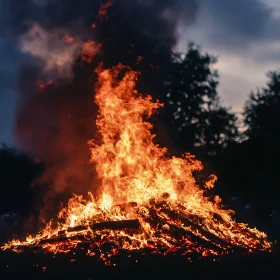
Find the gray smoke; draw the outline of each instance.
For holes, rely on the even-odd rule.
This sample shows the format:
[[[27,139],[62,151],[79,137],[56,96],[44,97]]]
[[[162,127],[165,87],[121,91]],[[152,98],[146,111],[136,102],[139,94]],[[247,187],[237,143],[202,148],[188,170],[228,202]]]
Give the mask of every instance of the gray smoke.
[[[15,128],[15,138],[20,147],[34,156],[45,162],[46,171],[41,179],[41,184],[46,186],[47,205],[53,208],[55,198],[61,200],[60,194],[84,193],[89,190],[94,192],[94,187],[97,183],[93,171],[95,167],[88,165],[89,153],[87,141],[95,137],[95,127],[96,107],[94,103],[94,84],[93,69],[102,61],[105,67],[110,67],[120,62],[136,68],[141,71],[140,88],[142,92],[152,94],[160,90],[154,84],[160,84],[160,76],[170,60],[172,50],[176,43],[177,37],[177,24],[183,23],[187,26],[194,21],[197,9],[197,0],[118,0],[112,1],[112,5],[107,5],[106,13],[100,12],[100,6],[109,2],[98,0],[20,0],[0,0],[0,35],[17,41],[17,48],[24,54],[19,83],[20,97]],[[96,57],[91,61],[81,61],[81,53],[84,44],[88,39],[102,44],[101,49],[95,52]],[[44,90],[38,86],[38,82],[45,83],[50,79],[54,80],[47,84]],[[136,64],[137,58],[142,56],[142,63]]]

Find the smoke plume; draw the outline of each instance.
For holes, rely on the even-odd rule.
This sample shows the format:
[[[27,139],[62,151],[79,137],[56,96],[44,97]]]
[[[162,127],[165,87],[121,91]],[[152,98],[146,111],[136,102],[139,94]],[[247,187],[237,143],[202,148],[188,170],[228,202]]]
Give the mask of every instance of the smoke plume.
[[[162,80],[171,58],[171,53],[176,43],[177,35],[176,30],[178,23],[188,25],[194,21],[197,7],[195,0],[117,0],[113,1],[65,0],[2,0],[1,5],[6,16],[0,17],[1,35],[18,38],[20,50],[29,55],[30,59],[23,65],[19,82],[20,92],[20,99],[15,130],[15,137],[20,147],[45,163],[46,171],[41,179],[41,184],[46,187],[47,199],[45,203],[51,207],[55,205],[54,198],[61,200],[62,194],[82,193],[94,190],[95,181],[93,172],[94,168],[88,164],[89,154],[87,141],[95,137],[95,123],[96,107],[94,103],[94,87],[95,77],[92,70],[102,61],[104,67],[110,67],[120,63],[131,66],[140,72],[139,91],[159,97],[162,91]]]
[[[62,29],[55,29],[51,31],[48,31],[39,26],[38,24],[34,23],[34,25],[25,33],[21,37],[20,44],[20,48],[22,52],[28,53],[41,60],[43,64],[43,68],[44,78],[49,77],[53,79],[58,77],[67,79],[71,79],[73,76],[73,65],[75,61],[78,57],[83,45],[79,38],[74,39],[68,35],[67,31]]]

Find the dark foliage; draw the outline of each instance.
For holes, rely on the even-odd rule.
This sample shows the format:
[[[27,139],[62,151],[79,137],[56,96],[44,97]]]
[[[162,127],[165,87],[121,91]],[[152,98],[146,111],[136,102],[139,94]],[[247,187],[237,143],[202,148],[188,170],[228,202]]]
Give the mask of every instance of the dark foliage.
[[[167,72],[167,76],[164,82],[166,98],[165,102],[166,118],[169,123],[169,126],[173,128],[176,144],[189,151],[194,151],[198,146],[203,154],[210,154],[217,155],[232,142],[236,140],[238,133],[236,123],[237,119],[235,115],[229,112],[229,110],[220,104],[217,92],[218,80],[219,77],[217,71],[211,69],[218,59],[207,54],[203,54],[200,48],[191,43],[186,54],[174,54],[172,62]]]
[[[31,186],[34,181],[40,174],[43,168],[42,164],[38,164],[25,154],[15,149],[2,146],[0,149],[0,179],[1,185],[0,208],[0,214],[3,214],[7,212],[14,212],[18,213],[22,215],[26,215],[31,209],[33,205],[34,201],[34,192]]]
[[[280,151],[279,140],[280,142],[280,131],[279,127],[280,119],[280,73],[271,71],[268,75],[269,80],[266,86],[262,89],[258,89],[256,93],[252,93],[245,105],[244,112],[244,120],[247,127],[242,136],[244,141],[240,143],[235,143],[226,151],[226,155],[216,159],[216,170],[219,176],[218,187],[219,191],[228,196],[235,194],[241,196],[244,201],[251,202],[255,207],[257,217],[261,220],[269,222],[272,218],[272,209],[279,209],[279,197],[280,193],[278,183],[280,179],[279,167]]]
[[[249,100],[246,102],[244,114],[245,118],[245,124],[247,125],[247,129],[244,134],[249,137],[260,137],[265,136],[270,138],[269,141],[270,141],[275,137],[279,138],[280,136],[279,129],[277,129],[280,119],[280,110],[279,112],[280,104],[280,72],[269,72],[267,75],[269,80],[266,86],[260,90],[259,88],[256,93],[251,93]]]
[[[243,145],[247,145],[250,155],[251,164],[254,168],[251,180],[254,180],[255,186],[259,195],[263,192],[263,197],[276,200],[275,196],[279,196],[280,193],[278,183],[280,178],[279,171],[280,148],[279,144],[280,138],[280,130],[279,126],[280,120],[280,72],[269,72],[268,75],[269,80],[266,86],[255,93],[252,93],[249,99],[246,103],[244,112],[245,122],[247,129],[244,134],[248,138]]]

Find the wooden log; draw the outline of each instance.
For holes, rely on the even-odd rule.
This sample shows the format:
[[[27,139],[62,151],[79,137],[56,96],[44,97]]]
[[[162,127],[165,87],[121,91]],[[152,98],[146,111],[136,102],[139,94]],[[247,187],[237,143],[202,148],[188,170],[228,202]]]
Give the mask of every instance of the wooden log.
[[[132,229],[138,229],[140,228],[140,224],[138,219],[133,219],[135,220],[126,220],[114,221],[110,221],[99,223],[94,224],[90,227],[94,230],[100,230],[109,229],[113,230]]]
[[[71,232],[78,232],[86,230],[89,228],[93,229],[94,230],[99,230],[110,229],[114,230],[129,229],[138,229],[140,226],[139,220],[137,219],[133,219],[135,220],[127,220],[113,221],[109,221],[97,223],[89,225],[82,225],[74,227],[68,228],[67,230],[59,231],[58,233],[59,237],[67,232],[73,233]]]
[[[219,247],[220,243],[217,242],[217,243],[203,239],[203,238],[193,232],[192,229],[186,228],[186,229],[179,227],[176,225],[167,220],[166,220],[159,216],[155,218],[163,224],[168,225],[169,229],[170,230],[164,230],[163,228],[163,232],[172,236],[176,237],[176,234],[179,238],[179,239],[183,236],[188,238],[191,242],[200,244],[209,249],[210,248],[214,250],[215,251],[221,251],[223,250]],[[172,244],[175,245],[179,245],[180,241],[181,240],[178,240],[178,244]],[[199,230],[199,226],[197,226],[198,231]]]
[[[238,252],[242,253],[246,251],[246,247],[244,248],[237,245],[231,242],[225,240],[213,234],[207,230],[202,227],[202,226],[197,223],[199,223],[203,224],[203,222],[202,218],[198,217],[197,215],[191,214],[187,214],[187,215],[181,211],[176,212],[168,209],[164,209],[163,211],[169,216],[176,220],[176,219],[179,220],[185,224],[183,225],[190,226],[193,231],[197,231],[208,239],[211,240],[211,243],[222,246],[222,247],[227,248],[231,248]]]
[[[211,249],[217,252],[221,252],[222,250],[218,245],[213,242],[206,240],[197,235],[195,235],[192,231],[183,229],[178,227],[175,225],[167,223],[171,230],[174,231],[175,231],[181,235],[188,238],[191,242],[201,244],[204,248]]]
[[[184,223],[185,226],[189,226],[191,227],[193,231],[197,231],[204,236],[212,241],[222,245],[225,246],[229,245],[226,241],[207,231],[198,223],[203,224],[203,219],[196,215],[191,214],[187,215],[181,211],[176,212],[169,210],[164,210],[165,213],[172,218],[176,220],[179,220]]]
[[[60,231],[57,236],[52,238],[46,239],[40,241],[39,244],[44,244],[49,243],[60,242],[65,241],[69,239],[69,240],[71,239],[66,236],[65,237],[66,232],[72,233],[75,232],[80,232],[86,230],[90,228],[93,230],[123,230],[127,229],[132,230],[137,230],[140,228],[140,224],[138,219],[134,219],[136,220],[127,220],[113,221],[109,221],[98,223],[93,224],[89,226],[79,226],[66,229],[68,230]]]
[[[63,236],[59,236],[47,239],[44,239],[39,242],[38,245],[43,245],[49,243],[49,244],[62,242],[73,240],[81,240],[85,239],[83,235],[77,235],[70,237],[68,237],[64,235]]]

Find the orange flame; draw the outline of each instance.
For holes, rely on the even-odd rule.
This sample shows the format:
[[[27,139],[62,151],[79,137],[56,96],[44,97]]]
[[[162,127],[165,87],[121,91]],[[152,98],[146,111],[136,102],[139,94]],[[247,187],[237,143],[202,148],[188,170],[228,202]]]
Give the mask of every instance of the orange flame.
[[[115,203],[125,203],[132,201],[143,203],[153,197],[158,197],[165,193],[169,193],[173,201],[180,199],[188,201],[186,194],[193,194],[196,196],[199,191],[191,172],[202,169],[202,164],[188,154],[181,158],[171,158],[166,157],[167,149],[159,147],[152,142],[155,135],[152,135],[150,131],[153,125],[143,120],[144,116],[150,117],[155,110],[163,105],[157,102],[153,103],[151,96],[143,97],[136,93],[134,89],[137,73],[130,71],[126,73],[122,81],[115,87],[113,86],[119,72],[119,67],[111,73],[108,69],[100,73],[99,81],[102,86],[95,98],[96,102],[99,107],[99,116],[97,121],[97,125],[103,138],[103,144],[99,146],[93,144],[92,153],[92,161],[96,163],[97,172],[103,181],[102,191],[111,196]],[[196,207],[201,208],[200,203]]]
[[[236,223],[231,217],[232,211],[221,209],[220,205],[221,199],[217,196],[212,200],[204,196],[204,190],[200,189],[193,176],[193,172],[202,170],[202,163],[189,154],[185,154],[180,157],[172,157],[168,155],[166,148],[162,148],[155,144],[153,140],[155,136],[151,132],[152,126],[147,120],[162,104],[152,101],[152,96],[141,96],[135,88],[138,74],[126,67],[120,65],[110,70],[98,70],[99,82],[95,101],[99,107],[97,126],[102,137],[102,143],[97,143],[93,140],[89,142],[91,149],[91,162],[95,164],[98,176],[101,180],[100,192],[95,198],[90,192],[88,200],[78,195],[69,200],[67,207],[61,210],[58,216],[63,222],[54,227],[51,221],[38,235],[27,237],[25,241],[14,240],[4,245],[1,249],[22,252],[25,247],[35,246],[54,253],[62,252],[67,253],[75,248],[84,249],[89,256],[97,256],[108,265],[115,265],[109,260],[121,250],[140,250],[144,248],[149,249],[153,253],[173,253],[179,250],[185,255],[195,252],[204,257],[211,255],[221,255],[229,253],[236,247],[243,249],[247,253],[255,251],[271,251],[271,244],[267,241],[266,234],[243,224]],[[92,226],[109,221],[119,221],[137,219],[141,225],[136,232],[123,229],[115,230],[102,230]],[[212,188],[217,178],[213,175],[205,185],[206,188]],[[99,249],[107,242],[112,245],[109,251]],[[63,233],[63,241],[51,242],[50,240],[60,237]],[[82,240],[90,240],[89,245],[85,250]]]
[[[107,16],[108,10],[112,5],[113,7],[113,2],[114,1],[110,0],[109,1],[105,3],[100,5],[98,12],[98,14],[96,18],[96,22],[93,22],[91,26],[92,28],[96,28],[97,24],[97,22],[101,22],[104,18],[107,19],[108,19],[108,14]]]
[[[113,1],[109,1],[101,5],[98,11],[99,16],[102,16],[103,17],[107,15],[107,12],[109,8],[113,5]]]
[[[96,42],[92,40],[88,40],[84,45],[84,46],[81,53],[81,59],[86,62],[91,63],[91,62],[94,57],[99,51],[101,47],[101,44],[99,44]]]
[[[67,34],[65,34],[64,38],[63,36],[63,41],[66,43],[70,44],[74,42],[74,38],[70,36]]]
[[[40,91],[44,91],[46,88],[48,86],[54,83],[53,82],[52,80],[48,80],[48,81],[44,83],[44,82],[39,80],[37,81],[36,81],[38,86],[40,90]]]

